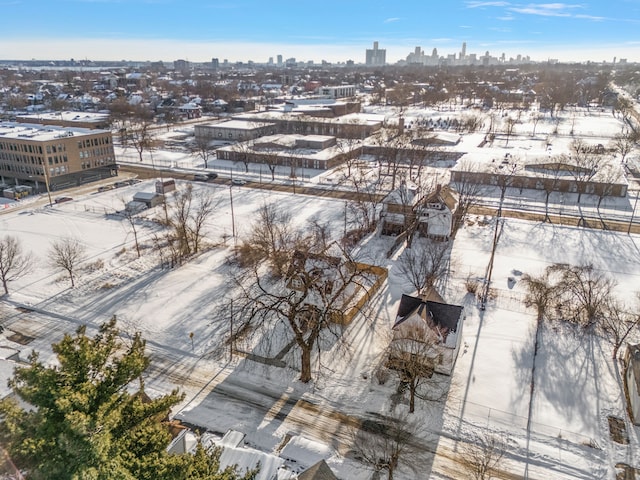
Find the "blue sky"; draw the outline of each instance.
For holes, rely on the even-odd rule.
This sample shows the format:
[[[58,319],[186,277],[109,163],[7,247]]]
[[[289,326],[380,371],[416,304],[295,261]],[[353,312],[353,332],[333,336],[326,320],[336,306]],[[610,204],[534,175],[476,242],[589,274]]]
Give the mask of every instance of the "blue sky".
[[[467,42],[467,52],[481,54],[488,50],[497,57],[504,52],[510,57],[520,53],[538,60],[557,57],[561,60],[611,60],[614,56],[640,62],[640,0],[589,1],[565,3],[460,0],[432,2],[428,0],[323,0],[319,2],[272,0],[226,0],[216,1],[174,0],[0,0],[0,59],[36,59],[172,60],[183,58],[193,61],[209,61],[213,56],[222,59],[263,62],[279,54],[301,60],[364,61],[364,52],[376,39],[387,52],[387,62],[394,62],[404,57],[418,45],[429,53],[436,47],[441,55],[460,52],[462,42]]]

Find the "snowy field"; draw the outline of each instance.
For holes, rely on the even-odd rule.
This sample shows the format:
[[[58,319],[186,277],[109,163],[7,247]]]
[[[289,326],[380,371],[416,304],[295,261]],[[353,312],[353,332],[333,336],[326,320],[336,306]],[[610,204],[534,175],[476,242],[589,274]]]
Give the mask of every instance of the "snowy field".
[[[6,328],[0,346],[5,359],[18,352],[22,360],[33,347],[43,351],[44,358],[51,358],[46,345],[81,322],[96,326],[115,313],[125,331],[140,330],[149,341],[150,352],[159,359],[148,388],[159,393],[174,388],[176,379],[191,371],[198,381],[177,383],[188,395],[177,412],[181,419],[222,433],[230,427],[247,433],[250,444],[271,452],[288,432],[304,434],[306,430],[286,415],[260,414],[227,394],[227,401],[216,396],[216,390],[246,384],[263,391],[266,398],[291,396],[351,415],[388,414],[393,404],[394,380],[379,386],[371,374],[380,363],[401,293],[412,293],[398,274],[396,263],[401,251],[389,260],[383,255],[390,246],[390,238],[372,237],[365,239],[357,255],[390,269],[389,281],[364,315],[357,318],[344,334],[352,349],[326,352],[317,381],[310,386],[296,383],[297,372],[235,358],[230,364],[221,344],[228,331],[227,321],[215,313],[228,291],[230,246],[231,218],[228,187],[198,183],[195,189],[207,189],[220,203],[206,230],[213,249],[175,270],[161,270],[149,247],[136,259],[132,236],[125,220],[111,214],[122,207],[122,198],[153,189],[152,181],[121,189],[86,196],[61,205],[9,212],[0,216],[0,229],[17,236],[40,268],[10,285],[11,292],[3,304]],[[452,438],[485,428],[509,433],[514,443],[514,462],[520,464],[526,456],[526,436],[535,316],[522,305],[523,289],[507,280],[522,273],[538,273],[552,262],[591,263],[617,278],[617,293],[624,299],[640,288],[639,237],[615,233],[505,220],[496,256],[492,286],[497,296],[483,313],[477,309],[475,299],[466,295],[463,283],[469,274],[482,278],[488,262],[494,223],[472,222],[459,233],[453,249],[454,269],[446,284],[446,300],[468,307],[463,342],[445,407],[418,402],[417,413],[432,433],[442,431]],[[615,449],[608,438],[606,415],[624,416],[622,392],[611,361],[609,345],[603,342],[586,343],[582,338],[548,328],[543,335],[543,349],[539,352],[530,441],[531,471],[543,465],[562,478],[599,478],[612,472],[614,462],[636,455],[639,441],[636,429],[631,428],[632,446]],[[249,230],[254,212],[265,202],[276,202],[291,212],[298,226],[314,217],[332,223],[337,231],[341,228],[344,202],[234,187],[234,211],[240,238]],[[51,240],[67,236],[78,237],[87,248],[88,259],[75,289],[70,289],[67,279],[47,268],[47,252]],[[347,432],[340,431],[328,462],[343,478],[364,479],[371,475],[337,453],[347,440]],[[138,222],[140,239],[147,244],[160,227],[149,218],[163,213],[158,208],[145,212]],[[4,396],[6,381],[16,357],[0,362]],[[28,346],[10,341],[7,337],[18,331],[33,338]],[[17,312],[14,305],[27,305],[36,311],[26,314]],[[281,407],[286,414],[292,407],[285,402]],[[433,465],[435,477],[441,459]]]
[[[174,412],[181,420],[222,434],[230,428],[246,432],[249,445],[273,453],[287,435],[297,436],[289,451],[288,467],[294,471],[324,457],[341,479],[368,480],[372,474],[346,455],[351,434],[345,421],[352,417],[369,418],[406,410],[408,398],[396,395],[395,378],[380,386],[373,373],[382,360],[401,295],[414,293],[396,266],[403,250],[386,259],[392,238],[367,236],[355,252],[360,260],[389,268],[389,279],[364,312],[345,330],[343,343],[352,346],[347,352],[338,345],[326,345],[320,363],[315,361],[315,381],[308,385],[297,383],[297,370],[266,365],[236,356],[230,360],[225,342],[231,325],[225,313],[231,293],[232,217],[230,195],[239,239],[246,235],[258,209],[270,201],[290,212],[298,227],[313,219],[330,223],[336,236],[344,229],[344,201],[194,182],[194,190],[209,192],[218,204],[205,229],[210,249],[179,268],[163,270],[151,246],[162,227],[155,221],[165,215],[160,207],[141,213],[135,222],[143,253],[138,259],[127,220],[114,214],[139,191],[154,191],[152,180],[129,187],[78,196],[71,202],[45,207],[23,201],[19,207],[0,211],[0,234],[16,235],[37,266],[30,274],[10,284],[10,294],[0,301],[0,313],[5,330],[0,336],[0,397],[9,393],[5,383],[15,365],[36,348],[46,362],[53,359],[49,345],[84,322],[93,330],[114,314],[125,332],[142,331],[153,360],[147,387],[151,393],[164,393],[177,386],[187,395]],[[640,287],[640,236],[504,219],[490,285],[495,295],[482,312],[464,286],[467,277],[484,278],[489,260],[495,219],[474,217],[457,235],[453,250],[452,272],[441,287],[444,299],[466,307],[463,343],[452,379],[446,381],[447,404],[418,401],[415,416],[423,427],[419,435],[439,453],[424,459],[419,471],[435,478],[464,478],[456,468],[457,440],[483,430],[508,434],[511,447],[505,461],[511,473],[532,478],[611,478],[617,461],[640,466],[640,434],[627,420],[630,446],[614,445],[608,435],[607,415],[626,418],[622,388],[608,342],[577,335],[558,325],[545,327],[536,362],[536,389],[530,406],[535,311],[523,307],[524,290],[519,281],[523,273],[538,274],[551,263],[592,264],[617,280],[616,295],[630,302]],[[553,144],[553,154],[565,152],[572,138],[570,130],[592,143],[605,143],[621,129],[621,120],[607,112],[564,111]],[[557,122],[547,116],[538,123],[534,136],[530,120],[532,113],[525,113],[508,145],[499,135],[489,151],[500,158],[507,150],[522,155],[547,154],[546,137],[553,134]],[[48,267],[47,253],[53,240],[74,236],[87,248],[87,257],[74,290],[64,276]],[[156,151],[152,161],[175,168],[198,169],[203,165],[185,152]],[[413,108],[404,113],[407,122],[467,115],[465,111],[438,111]],[[241,175],[244,166],[214,160],[211,170]],[[483,134],[465,136],[458,148],[472,152],[481,141]],[[395,478],[417,479],[413,466],[401,468]],[[320,172],[307,171],[305,183],[322,183]],[[127,161],[137,162],[132,149],[117,152]],[[263,178],[254,165],[247,179]],[[376,112],[392,116],[395,111],[377,108]],[[614,208],[628,209],[628,198],[623,201]]]

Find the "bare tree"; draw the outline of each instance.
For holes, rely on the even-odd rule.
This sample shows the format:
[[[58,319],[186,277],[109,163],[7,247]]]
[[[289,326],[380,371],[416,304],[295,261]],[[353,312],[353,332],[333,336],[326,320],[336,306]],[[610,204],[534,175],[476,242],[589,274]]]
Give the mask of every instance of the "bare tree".
[[[573,266],[565,264],[555,264],[549,267],[549,272],[558,276],[556,284],[557,293],[556,302],[556,311],[563,319],[587,329],[596,326],[607,313],[607,309],[615,285],[615,281],[603,273],[595,269],[592,264]]]
[[[385,128],[377,132],[373,138],[373,142],[376,148],[376,154],[380,169],[386,166],[386,175],[391,177],[391,190],[395,189],[399,173],[402,167],[403,162],[406,163],[406,152],[411,137],[403,131],[399,131],[395,128]]]
[[[63,270],[68,274],[72,289],[75,285],[76,272],[80,264],[86,257],[86,247],[76,239],[72,238],[65,238],[58,241],[54,241],[51,245],[48,256],[50,264],[54,269]]]
[[[505,147],[508,146],[508,145],[510,138],[514,132],[515,131],[515,127],[518,122],[517,119],[513,118],[509,116],[509,117],[506,118],[504,126],[504,131],[507,137]]]
[[[193,143],[191,144],[190,149],[191,153],[202,160],[204,163],[204,169],[208,168],[208,162],[210,158],[215,151],[211,143],[210,139],[205,136],[196,136]]]
[[[573,167],[569,170],[576,184],[578,195],[577,203],[580,203],[582,194],[587,193],[589,184],[598,171],[599,163],[601,160],[601,156],[594,147],[587,144],[581,139],[576,139],[570,143],[571,156],[570,159]]]
[[[537,321],[539,325],[549,313],[555,302],[557,293],[556,286],[552,284],[550,277],[551,270],[547,268],[541,276],[534,276],[527,274],[523,275],[521,281],[527,291],[524,302],[527,307],[535,307],[537,312]]]
[[[627,155],[632,152],[635,145],[633,135],[620,133],[615,135],[612,142],[612,146],[615,151],[621,156],[621,163],[624,163]]]
[[[443,332],[439,331],[437,325],[422,325],[414,324],[403,326],[394,332],[394,337],[388,349],[388,365],[390,369],[397,373],[401,386],[405,386],[409,391],[409,413],[413,413],[415,409],[415,402],[420,387],[432,378],[436,366],[439,361],[440,352],[438,346],[444,337]]]
[[[531,115],[531,117],[530,121],[533,126],[532,132],[531,136],[535,138],[537,125],[539,122],[543,117],[540,113],[535,113]]]
[[[378,172],[373,171],[363,166],[358,166],[350,177],[351,184],[355,191],[354,199],[348,203],[353,222],[357,225],[356,229],[365,232],[370,232],[374,230],[377,224],[378,212],[378,208],[384,196],[385,187],[384,183],[380,177]]]
[[[612,359],[616,359],[619,349],[630,335],[640,327],[640,317],[637,306],[631,311],[618,301],[614,299],[610,299],[607,304],[604,314],[599,318],[598,329],[603,335],[612,345]],[[636,298],[640,301],[640,294],[636,294]]]
[[[306,383],[312,379],[312,353],[325,339],[340,339],[345,315],[356,307],[358,298],[365,292],[370,279],[367,271],[354,261],[347,252],[335,243],[328,244],[326,229],[316,227],[310,232],[295,232],[272,256],[284,260],[284,265],[278,265],[279,272],[285,272],[283,277],[268,271],[265,262],[255,262],[234,280],[239,291],[233,305],[241,317],[263,331],[273,327],[274,322],[280,322],[286,326],[300,352],[300,381]],[[319,362],[320,348],[317,352]]]
[[[128,127],[126,131],[126,135],[128,143],[131,144],[138,154],[140,163],[143,161],[143,153],[149,150],[153,147],[154,143],[153,137],[150,130],[151,122],[145,119],[143,119],[138,122]]]
[[[368,421],[362,422],[361,426],[352,433],[352,448],[356,457],[366,464],[376,472],[386,471],[388,480],[393,480],[396,471],[402,463],[407,465],[420,464],[420,451],[416,446],[415,439],[420,429],[416,420],[409,420],[405,414],[391,417],[384,417],[378,422]]]
[[[618,165],[607,164],[599,168],[600,173],[599,178],[600,187],[596,192],[598,197],[597,208],[599,214],[601,204],[606,197],[612,196],[615,188],[614,184],[620,181],[622,174]]]
[[[400,258],[399,265],[399,270],[403,277],[408,280],[417,291],[418,296],[425,294],[448,272],[449,266],[451,242],[439,242],[430,241],[423,243],[413,243],[411,247],[406,249]]]
[[[249,166],[254,143],[253,141],[244,141],[234,144],[231,148],[235,154],[234,159],[243,163],[245,168],[245,173],[249,173]]]
[[[258,219],[252,226],[248,239],[238,247],[239,259],[243,266],[253,267],[262,262],[266,262],[270,267],[271,273],[277,277],[284,277],[289,259],[291,246],[299,242],[299,232],[294,231],[291,222],[291,216],[288,212],[278,209],[274,203],[262,205],[258,212]]]
[[[362,152],[362,140],[358,138],[358,133],[359,127],[357,124],[357,120],[351,120],[346,125],[342,125],[342,138],[337,141],[336,146],[342,157],[343,163],[346,168],[346,177],[350,177],[353,169],[357,163],[360,155]]]
[[[0,239],[0,277],[5,294],[9,294],[8,283],[18,279],[27,274],[32,268],[33,264],[29,255],[23,253],[21,244],[15,237],[7,235]]]
[[[479,204],[484,188],[475,177],[478,175],[478,168],[468,163],[464,163],[460,165],[461,175],[451,185],[453,189],[457,194],[458,198],[458,202],[456,210],[454,214],[453,229],[452,233],[455,237],[455,234],[463,224],[470,211]]]
[[[482,433],[474,436],[467,442],[462,445],[459,461],[468,474],[475,480],[486,480],[490,479],[497,469],[504,455],[507,445],[507,440],[496,434],[486,433]]]
[[[130,206],[125,198],[121,196],[120,200],[122,203],[124,208],[120,213],[127,221],[132,232],[134,237],[134,242],[136,250],[137,256],[139,259],[141,255],[140,248],[138,238],[138,234],[136,226],[136,209]]]
[[[185,188],[174,191],[174,200],[169,213],[169,224],[171,231],[167,240],[177,255],[178,262],[192,254],[196,254],[200,251],[206,222],[215,209],[216,205],[208,192],[204,190],[194,193],[192,184],[188,184]]]
[[[563,154],[552,158],[549,164],[545,165],[545,176],[540,181],[545,192],[545,222],[552,222],[549,213],[549,201],[551,193],[557,190],[563,175],[568,169],[567,159]]]

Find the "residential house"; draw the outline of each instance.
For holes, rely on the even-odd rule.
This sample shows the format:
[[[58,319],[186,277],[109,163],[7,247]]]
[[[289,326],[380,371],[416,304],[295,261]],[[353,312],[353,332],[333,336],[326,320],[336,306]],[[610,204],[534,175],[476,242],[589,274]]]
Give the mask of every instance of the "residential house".
[[[455,193],[447,186],[443,187],[438,184],[432,193],[424,196],[420,195],[419,188],[414,185],[403,182],[399,187],[388,194],[382,201],[382,207],[381,218],[382,222],[381,235],[398,235],[404,232],[412,232],[416,231],[421,235],[438,240],[448,240],[453,232],[453,219],[458,203]]]
[[[381,235],[399,235],[408,229],[413,223],[415,219],[415,209],[419,200],[418,186],[403,181],[400,186],[385,196],[382,201],[381,224]]]
[[[407,338],[412,338],[410,331],[417,329],[424,329],[433,343],[433,348],[427,353],[428,357],[424,361],[433,362],[435,372],[451,376],[461,344],[464,318],[464,308],[460,306],[437,302],[403,294],[393,328],[393,342],[407,342]],[[406,350],[410,351],[409,345]]]
[[[320,460],[315,464],[310,467],[299,475],[298,476],[298,480],[339,480],[324,460]]]
[[[454,221],[454,215],[457,208],[458,202],[456,194],[447,186],[442,187],[437,185],[436,190],[431,194],[421,200],[418,204],[416,210],[418,225],[418,231],[423,235],[430,238],[438,240],[445,240],[449,239],[453,231]]]

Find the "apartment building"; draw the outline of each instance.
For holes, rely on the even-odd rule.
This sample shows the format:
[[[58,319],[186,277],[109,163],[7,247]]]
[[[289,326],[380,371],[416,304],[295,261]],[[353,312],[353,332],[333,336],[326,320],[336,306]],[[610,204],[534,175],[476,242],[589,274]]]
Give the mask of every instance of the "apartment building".
[[[116,161],[110,131],[96,129],[70,128],[12,122],[0,122],[0,175],[5,183],[22,183],[35,184],[37,191],[44,191],[47,185],[52,190],[64,188],[117,175]]]

